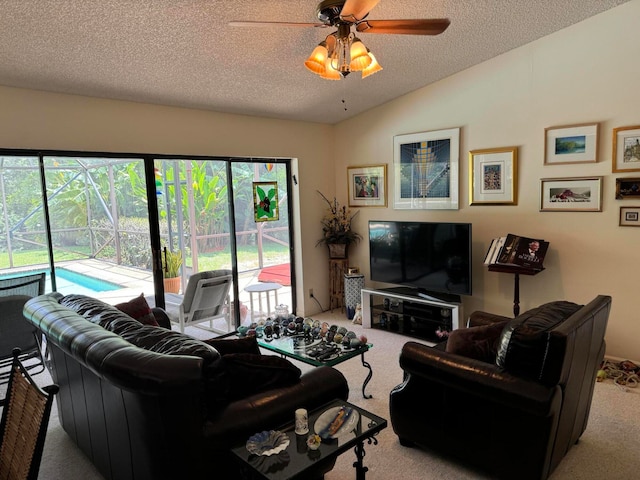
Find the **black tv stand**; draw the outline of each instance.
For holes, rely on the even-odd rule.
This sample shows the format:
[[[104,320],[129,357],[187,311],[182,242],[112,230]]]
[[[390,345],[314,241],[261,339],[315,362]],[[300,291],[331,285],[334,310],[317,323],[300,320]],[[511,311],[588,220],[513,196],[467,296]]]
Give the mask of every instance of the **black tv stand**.
[[[439,333],[452,331],[458,328],[462,322],[462,305],[459,298],[455,301],[448,301],[432,297],[428,293],[426,298],[421,295],[418,289],[407,287],[394,287],[381,289],[361,289],[362,302],[363,328],[372,328],[381,329],[423,339],[435,345],[445,339]]]
[[[461,299],[460,295],[427,291],[426,290],[410,287],[389,287],[391,288],[379,289],[379,291],[392,293],[402,295],[418,297],[428,300],[439,302],[452,303],[461,303]]]

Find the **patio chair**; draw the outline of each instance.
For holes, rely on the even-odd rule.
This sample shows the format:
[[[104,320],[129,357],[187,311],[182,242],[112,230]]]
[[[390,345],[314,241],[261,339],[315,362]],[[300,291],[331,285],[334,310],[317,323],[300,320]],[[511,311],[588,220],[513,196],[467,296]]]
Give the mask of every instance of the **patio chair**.
[[[6,397],[2,402],[4,406],[0,423],[0,478],[15,480],[37,480],[53,399],[58,390],[58,386],[54,384],[41,389],[33,381],[20,361],[20,349],[14,349],[10,377]]]
[[[26,295],[33,297],[44,294],[46,274],[43,271],[42,273],[32,274],[8,278],[0,278],[0,296],[22,295]]]
[[[17,346],[21,351],[19,358],[21,362],[25,364],[24,368],[34,375],[45,371],[45,358],[42,348],[42,337],[37,328],[26,320],[23,315],[23,309],[26,302],[33,297],[26,295],[13,295],[0,298],[0,384],[8,383],[11,373],[9,368],[13,362],[13,351]]]
[[[220,318],[225,318],[228,331],[231,331],[231,320],[229,304],[230,304],[229,293],[232,282],[232,275],[230,270],[214,270],[195,273],[189,278],[183,298],[175,294],[165,294],[165,303],[179,305],[178,319],[172,316],[171,321],[178,324],[180,331],[184,332],[185,326],[196,325],[206,322],[210,324],[209,329],[214,330],[213,320]]]

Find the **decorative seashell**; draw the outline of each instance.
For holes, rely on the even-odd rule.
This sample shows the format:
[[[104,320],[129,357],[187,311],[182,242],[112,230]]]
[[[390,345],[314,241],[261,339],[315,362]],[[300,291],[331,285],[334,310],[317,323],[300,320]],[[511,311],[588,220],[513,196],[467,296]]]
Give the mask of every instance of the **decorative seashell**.
[[[339,333],[335,334],[333,341],[336,343],[342,343],[343,337],[343,335]]]
[[[290,440],[286,433],[272,430],[270,431],[263,431],[252,436],[247,440],[246,445],[247,450],[252,454],[261,456],[264,455],[268,456],[279,453],[287,448],[290,442]]]
[[[337,329],[337,333],[341,334],[343,336],[348,332],[347,328],[346,328],[342,326]]]
[[[277,454],[269,456],[261,456],[253,455],[249,457],[248,462],[257,470],[265,474],[272,472],[276,472],[287,466],[291,460],[289,453],[286,450]]]
[[[363,345],[363,343],[360,339],[356,338],[354,338],[350,339],[349,347],[351,348],[357,348]]]

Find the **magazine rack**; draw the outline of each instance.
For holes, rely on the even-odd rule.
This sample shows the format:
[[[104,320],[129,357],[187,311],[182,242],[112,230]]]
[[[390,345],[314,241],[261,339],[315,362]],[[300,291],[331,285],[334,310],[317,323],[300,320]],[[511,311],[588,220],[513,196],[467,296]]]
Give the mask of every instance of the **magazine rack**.
[[[520,312],[520,300],[519,277],[520,274],[527,275],[535,275],[544,270],[544,267],[537,269],[516,266],[492,264],[488,266],[489,271],[495,272],[510,273],[514,274],[514,305],[513,307],[514,317],[518,316]]]

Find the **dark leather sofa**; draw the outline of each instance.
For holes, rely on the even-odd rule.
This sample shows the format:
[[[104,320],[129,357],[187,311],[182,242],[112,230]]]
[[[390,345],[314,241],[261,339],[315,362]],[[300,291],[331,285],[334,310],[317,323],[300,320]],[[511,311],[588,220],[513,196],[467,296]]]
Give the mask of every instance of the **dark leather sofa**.
[[[299,376],[292,381],[288,367],[279,378],[276,364],[273,377],[262,378],[265,388],[259,389],[251,370],[228,376],[219,367],[224,359],[231,359],[208,344],[158,326],[144,325],[114,308],[90,297],[50,295],[34,297],[25,304],[24,316],[44,334],[50,355],[50,368],[53,379],[60,387],[57,403],[60,422],[66,432],[89,458],[107,480],[140,480],[238,478],[238,468],[227,452],[234,443],[243,442],[252,434],[292,421],[296,408],[314,409],[336,398],[348,398],[348,383],[339,371],[326,367],[317,368]],[[263,354],[267,375],[274,364],[265,360],[284,360],[277,357]],[[219,340],[230,353],[239,340]],[[241,350],[236,357],[244,358]]]
[[[393,389],[390,395],[390,413],[392,426],[402,445],[427,448],[498,478],[511,479],[546,479],[586,429],[597,371],[605,353],[604,339],[611,303],[611,297],[599,296],[584,306],[563,302],[551,302],[512,319],[478,311],[470,316],[470,328],[453,331],[445,348],[433,348],[414,342],[405,343],[399,359],[404,373],[404,382]]]

